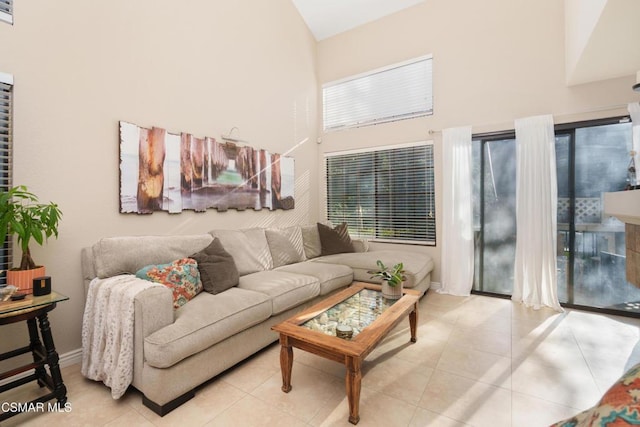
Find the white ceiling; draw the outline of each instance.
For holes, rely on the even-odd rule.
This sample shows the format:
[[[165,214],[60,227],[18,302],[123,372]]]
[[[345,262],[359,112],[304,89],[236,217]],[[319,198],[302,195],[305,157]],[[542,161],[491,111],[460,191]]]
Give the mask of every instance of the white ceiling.
[[[319,41],[348,30],[425,1],[426,0],[292,0],[316,39]]]

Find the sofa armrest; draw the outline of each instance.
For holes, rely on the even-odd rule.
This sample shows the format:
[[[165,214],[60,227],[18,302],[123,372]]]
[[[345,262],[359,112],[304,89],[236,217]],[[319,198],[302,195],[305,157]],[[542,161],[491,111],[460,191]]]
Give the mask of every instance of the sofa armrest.
[[[92,279],[96,277],[96,274],[93,261],[93,255],[92,248],[86,247],[81,249],[81,264],[83,279],[84,289],[84,293],[86,297],[89,289],[89,285]]]
[[[144,342],[146,337],[174,322],[174,310],[171,290],[168,287],[160,286],[148,288],[137,294],[134,300],[134,371],[133,386],[141,384],[142,373],[144,362]]]
[[[174,322],[174,310],[171,290],[167,287],[161,286],[155,286],[138,293],[135,297],[135,323],[136,333],[145,338],[160,329]]]

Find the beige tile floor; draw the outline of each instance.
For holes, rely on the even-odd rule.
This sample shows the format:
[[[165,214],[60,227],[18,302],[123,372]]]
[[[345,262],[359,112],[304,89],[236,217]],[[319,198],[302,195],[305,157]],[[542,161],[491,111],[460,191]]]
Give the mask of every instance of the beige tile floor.
[[[596,402],[604,391],[631,365],[640,361],[640,320],[569,310],[559,313],[548,310],[533,311],[507,300],[476,296],[461,298],[429,292],[420,302],[418,343],[409,343],[408,321],[398,326],[367,359],[364,368],[360,406],[361,426],[543,426],[572,415]],[[274,344],[255,356],[204,385],[189,402],[164,417],[159,417],[142,405],[140,392],[129,390],[121,400],[113,401],[106,386],[82,378],[78,364],[64,368],[63,375],[69,390],[70,411],[66,413],[25,413],[2,423],[7,426],[220,426],[347,426],[348,406],[345,396],[344,368],[338,364],[295,350],[291,392],[286,394],[280,391],[279,347]],[[4,402],[28,398],[39,390],[31,383],[0,397]]]

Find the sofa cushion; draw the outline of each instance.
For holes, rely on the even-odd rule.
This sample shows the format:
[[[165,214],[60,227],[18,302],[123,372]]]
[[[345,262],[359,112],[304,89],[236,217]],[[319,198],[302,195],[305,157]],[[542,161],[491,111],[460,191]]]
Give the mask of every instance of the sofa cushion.
[[[198,295],[185,306],[176,311],[176,318],[174,322],[148,336],[144,341],[144,353],[146,361],[151,367],[162,368],[170,367],[178,362],[211,346],[239,332],[264,321],[270,317],[272,304],[268,296],[263,294],[233,287],[217,295],[203,292]]]
[[[273,268],[294,263],[300,262],[305,260],[304,247],[301,229],[297,226],[291,226],[293,227],[265,229],[265,233],[273,261]]]
[[[186,257],[208,246],[213,238],[209,233],[200,235],[170,236],[132,236],[103,238],[92,247],[95,264],[95,272],[98,278],[105,278],[123,274],[134,274],[145,265],[168,263],[178,259]]]
[[[306,259],[311,259],[320,256],[322,250],[320,238],[317,225],[310,225],[301,227],[301,231],[303,238],[304,250]]]
[[[218,237],[226,251],[231,254],[234,260],[240,276],[264,270],[269,270],[273,268],[273,262],[266,237],[265,230],[261,228],[250,228],[252,229],[234,230],[214,230],[210,232],[214,237]]]
[[[204,290],[209,293],[216,294],[237,285],[239,278],[238,271],[233,258],[224,248],[218,238],[214,238],[211,244],[206,248],[190,257],[197,261]]]
[[[259,272],[241,277],[239,283],[238,287],[243,289],[261,293],[270,297],[272,304],[272,311],[274,315],[296,306],[313,298],[319,295],[320,291],[319,281],[315,277],[280,271],[271,270]]]
[[[172,290],[174,308],[178,309],[202,291],[203,287],[200,276],[197,263],[194,259],[188,258],[184,258],[167,264],[151,265],[144,267],[136,272],[136,277],[153,282],[162,284]]]
[[[326,295],[336,289],[350,285],[353,281],[353,270],[349,267],[344,265],[324,263],[319,263],[308,261],[297,263],[277,268],[276,271],[283,271],[311,276],[317,278],[320,284],[320,295]]]
[[[322,247],[321,254],[322,256],[342,253],[354,252],[354,250],[352,242],[348,232],[348,227],[346,223],[339,224],[334,229],[321,223],[317,223],[318,230]]]
[[[367,271],[377,269],[376,261],[380,260],[386,265],[394,265],[400,262],[404,264],[405,275],[407,279],[404,283],[405,287],[410,288],[414,287],[419,283],[433,270],[434,264],[432,258],[428,255],[423,253],[393,250],[381,250],[361,253],[350,253],[326,256],[314,259],[313,262],[339,264],[347,265],[353,269],[355,281],[375,282],[380,283],[380,278],[371,279],[371,274]]]

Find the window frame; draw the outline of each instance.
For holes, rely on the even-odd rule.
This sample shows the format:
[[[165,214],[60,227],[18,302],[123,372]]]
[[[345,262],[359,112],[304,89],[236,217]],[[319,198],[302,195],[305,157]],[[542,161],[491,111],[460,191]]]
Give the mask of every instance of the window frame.
[[[362,127],[433,115],[433,55],[429,54],[418,57],[333,81],[322,84],[322,97],[323,131],[328,132]],[[418,101],[404,98],[392,99],[380,89],[384,87],[390,90],[395,94],[399,93],[400,88],[404,87],[412,94],[424,92],[426,99]],[[409,71],[400,76],[393,73],[403,68],[408,71],[410,67],[421,63],[425,63],[425,70],[420,69]],[[348,119],[333,119],[332,123],[327,124],[329,115],[337,115],[341,113],[350,115]],[[402,111],[374,111],[390,105],[406,110]],[[353,96],[353,92],[358,92],[358,81],[367,86],[366,90],[361,90],[361,96]],[[424,86],[420,86],[418,77],[423,71],[426,75]],[[341,96],[339,90],[351,92]],[[332,89],[336,89],[334,93],[329,93]],[[353,112],[360,112],[357,116]]]
[[[329,221],[350,222],[357,221],[361,223],[374,222],[374,226],[364,226],[360,229],[349,226],[350,234],[357,238],[364,238],[376,242],[431,246],[437,246],[436,186],[435,181],[435,146],[433,140],[425,140],[410,143],[342,151],[328,152],[324,154],[325,160],[325,208],[326,217]],[[425,187],[424,191],[425,203],[424,209],[427,215],[422,216],[416,215],[407,219],[415,221],[409,225],[421,225],[424,231],[424,237],[410,238],[381,238],[382,228],[392,227],[393,230],[397,230],[397,225],[381,224],[385,219],[376,213],[384,210],[390,203],[384,201],[384,197],[379,195],[380,199],[374,197],[373,215],[356,218],[348,215],[336,216],[331,215],[331,185],[329,171],[329,163],[331,158],[363,154],[380,153],[398,150],[404,150],[408,148],[418,148],[424,147],[426,156],[424,166],[424,173],[428,174],[425,178]],[[411,175],[412,179],[417,177],[421,168],[414,168],[418,171]],[[373,233],[363,233],[362,229],[373,228]],[[366,197],[366,193],[355,192],[350,196],[362,194]],[[412,194],[408,192],[400,194],[394,191],[394,195]],[[376,187],[380,179],[375,176]],[[380,173],[384,174],[385,170],[380,168]],[[348,193],[342,197],[348,197]],[[404,209],[410,209],[409,205]],[[376,203],[382,199],[381,203]]]

